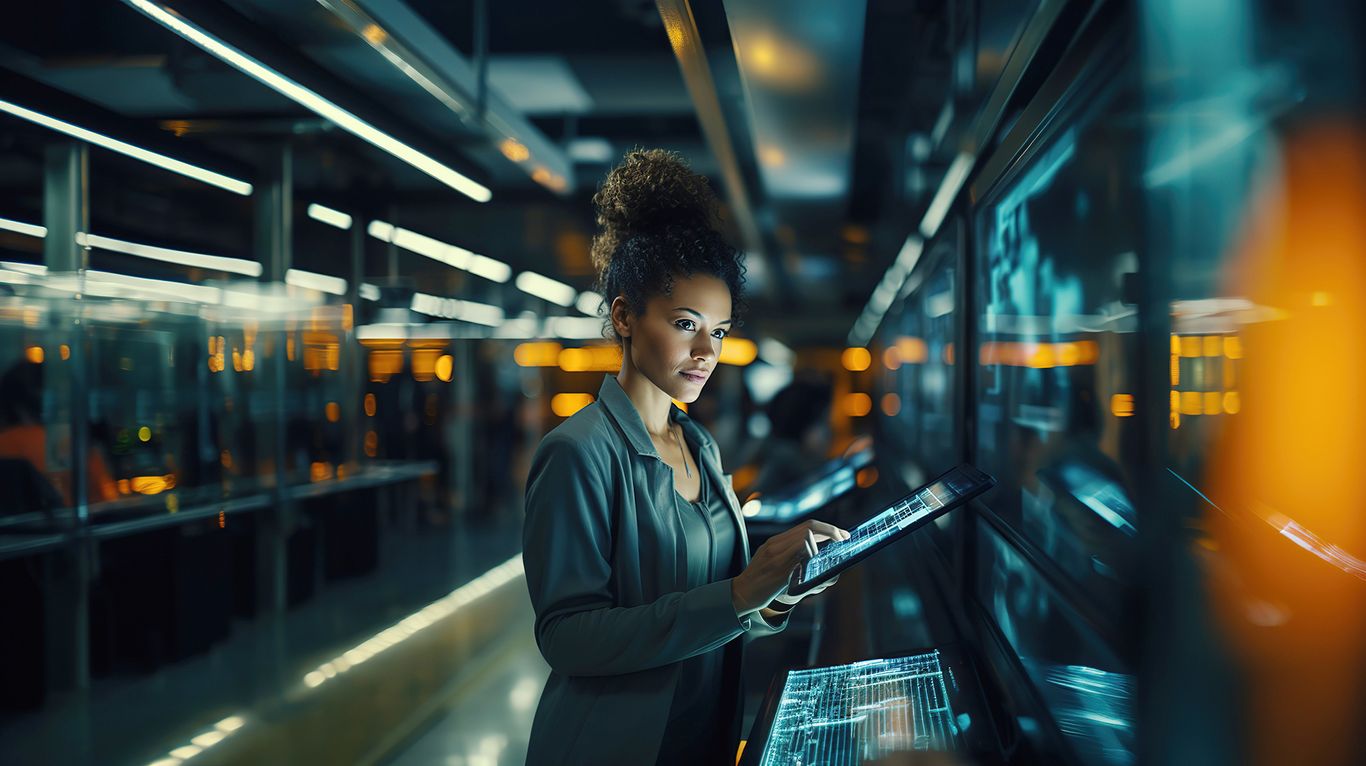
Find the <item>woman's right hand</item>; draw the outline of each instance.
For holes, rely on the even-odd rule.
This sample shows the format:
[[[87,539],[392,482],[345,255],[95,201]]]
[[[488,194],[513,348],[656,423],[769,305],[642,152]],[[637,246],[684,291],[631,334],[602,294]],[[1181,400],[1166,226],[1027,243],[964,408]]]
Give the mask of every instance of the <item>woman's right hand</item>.
[[[788,586],[793,571],[816,555],[818,543],[828,540],[844,540],[849,538],[848,532],[825,522],[810,520],[769,538],[754,553],[747,568],[732,580],[732,601],[738,616],[742,617],[765,607]]]

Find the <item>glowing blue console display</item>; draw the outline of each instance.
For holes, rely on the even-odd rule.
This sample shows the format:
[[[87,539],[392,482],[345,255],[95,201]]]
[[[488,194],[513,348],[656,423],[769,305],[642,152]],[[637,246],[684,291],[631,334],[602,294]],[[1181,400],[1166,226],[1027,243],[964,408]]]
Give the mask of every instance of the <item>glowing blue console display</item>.
[[[956,750],[961,746],[958,725],[950,703],[949,688],[954,685],[952,671],[942,666],[939,651],[899,658],[868,660],[840,666],[789,671],[761,757],[760,766],[855,765],[907,750]]]

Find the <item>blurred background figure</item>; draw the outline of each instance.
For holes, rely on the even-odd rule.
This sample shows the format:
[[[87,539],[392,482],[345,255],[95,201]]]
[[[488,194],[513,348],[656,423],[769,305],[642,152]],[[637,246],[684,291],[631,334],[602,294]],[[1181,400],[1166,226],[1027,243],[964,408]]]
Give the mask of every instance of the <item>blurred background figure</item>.
[[[48,429],[43,420],[42,396],[43,386],[43,366],[26,360],[21,360],[10,367],[0,378],[0,459],[24,461],[59,494],[62,506],[71,506],[73,499],[72,477],[69,470],[49,471]],[[117,498],[117,492],[103,455],[103,449],[92,442],[87,457],[87,499],[91,504]],[[11,499],[6,508],[11,513],[24,510],[47,509],[47,492],[38,482],[38,477],[24,477],[22,467],[11,465],[3,469],[22,486],[30,487],[29,491]],[[40,495],[34,499],[30,493],[36,491]],[[32,497],[27,502],[23,496]],[[2,486],[11,486],[7,481]]]
[[[755,491],[769,493],[789,487],[804,478],[808,478],[827,460],[832,438],[830,424],[832,389],[829,383],[816,378],[797,379],[779,391],[769,402],[766,409],[769,426],[769,433],[754,445],[746,463],[754,465],[758,471],[753,483],[742,490],[747,493]]]

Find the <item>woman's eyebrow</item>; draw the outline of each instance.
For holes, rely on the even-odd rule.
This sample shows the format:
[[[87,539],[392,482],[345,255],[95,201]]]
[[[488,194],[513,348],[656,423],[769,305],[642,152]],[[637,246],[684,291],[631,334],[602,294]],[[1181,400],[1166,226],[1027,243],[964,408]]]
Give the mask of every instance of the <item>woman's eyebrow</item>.
[[[694,315],[699,319],[706,319],[703,315],[695,310],[687,307],[680,306],[675,308],[674,310],[685,311]],[[733,320],[728,319],[715,323],[718,325],[731,324]]]

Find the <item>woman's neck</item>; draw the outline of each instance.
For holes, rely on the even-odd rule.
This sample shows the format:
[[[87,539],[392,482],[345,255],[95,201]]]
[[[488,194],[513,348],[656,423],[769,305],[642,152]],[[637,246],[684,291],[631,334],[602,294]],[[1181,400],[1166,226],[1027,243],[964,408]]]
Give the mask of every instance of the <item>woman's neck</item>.
[[[621,369],[617,376],[617,381],[634,405],[648,433],[655,436],[667,435],[669,427],[672,398],[658,387],[633,366],[628,353],[624,355]]]

